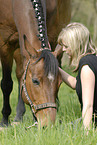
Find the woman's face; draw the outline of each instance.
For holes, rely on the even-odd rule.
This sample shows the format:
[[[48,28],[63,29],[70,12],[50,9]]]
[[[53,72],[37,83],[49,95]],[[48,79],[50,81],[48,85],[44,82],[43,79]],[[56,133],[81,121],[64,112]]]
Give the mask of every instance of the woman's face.
[[[70,59],[72,55],[71,50],[69,47],[70,46],[67,46],[63,41],[62,45],[63,47],[63,51],[67,53],[66,54],[69,56]]]

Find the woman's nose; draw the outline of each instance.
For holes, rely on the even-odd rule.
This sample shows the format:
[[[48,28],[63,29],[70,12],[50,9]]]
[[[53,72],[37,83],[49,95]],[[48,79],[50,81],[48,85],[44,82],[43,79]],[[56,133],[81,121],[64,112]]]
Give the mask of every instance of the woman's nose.
[[[66,51],[66,49],[64,45],[63,47],[63,51]]]

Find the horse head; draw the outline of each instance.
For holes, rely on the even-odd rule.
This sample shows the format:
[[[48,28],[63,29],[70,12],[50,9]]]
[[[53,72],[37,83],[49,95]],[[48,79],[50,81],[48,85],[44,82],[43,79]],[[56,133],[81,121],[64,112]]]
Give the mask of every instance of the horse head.
[[[54,51],[53,54],[52,54],[49,49],[37,50],[31,46],[26,37],[25,36],[24,41],[26,50],[29,56],[29,58],[26,65],[26,70],[25,68],[24,74],[22,78],[21,84],[22,92],[22,97],[25,103],[30,105],[32,110],[33,115],[35,120],[40,121],[42,126],[44,126],[48,124],[50,120],[53,124],[55,121],[57,107],[56,100],[58,96],[57,95],[58,91],[61,81],[61,77],[58,70],[58,64],[57,60],[54,55]],[[56,51],[55,54],[56,56]],[[31,53],[30,51],[31,49]]]

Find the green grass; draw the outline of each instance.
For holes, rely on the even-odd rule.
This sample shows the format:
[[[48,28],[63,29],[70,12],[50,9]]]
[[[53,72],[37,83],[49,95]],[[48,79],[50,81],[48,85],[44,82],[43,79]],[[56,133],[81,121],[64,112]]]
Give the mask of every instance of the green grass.
[[[23,123],[20,124],[16,126],[10,126],[1,131],[0,132],[0,145],[33,145],[31,144],[38,145],[97,145],[97,131],[92,129],[90,131],[87,137],[86,133],[82,127],[82,124],[75,124],[74,128],[70,123],[72,121],[74,122],[77,118],[81,117],[80,105],[75,91],[74,91],[64,84],[62,84],[59,91],[59,95],[60,105],[58,113],[57,113],[55,125],[51,128],[51,127],[44,129],[34,127],[27,130],[25,128],[31,125],[32,125],[33,121],[32,120],[32,115],[30,110],[28,106],[26,106],[26,112],[24,116]],[[11,122],[13,121],[16,113],[16,106],[18,98],[17,97],[17,91],[18,93],[17,86],[17,82],[15,74],[15,68],[14,66],[13,73],[14,87],[13,91],[11,95],[10,101],[12,110],[10,117]],[[0,96],[1,94],[0,101],[0,111],[2,108],[2,95],[0,90]],[[68,69],[66,65],[64,68],[64,69],[71,74],[72,74],[71,70]],[[2,114],[0,114],[0,121],[2,117]],[[61,123],[60,124],[60,119],[63,122]],[[0,71],[0,77],[1,75],[1,69]]]

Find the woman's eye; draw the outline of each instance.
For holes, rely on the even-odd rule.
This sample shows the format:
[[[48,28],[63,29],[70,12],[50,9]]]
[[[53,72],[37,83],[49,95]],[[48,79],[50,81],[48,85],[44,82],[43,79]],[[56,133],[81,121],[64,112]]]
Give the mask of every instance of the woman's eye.
[[[33,79],[32,80],[33,84],[38,85],[40,84],[39,80],[35,78]]]
[[[65,48],[67,48],[69,47],[65,45]]]

